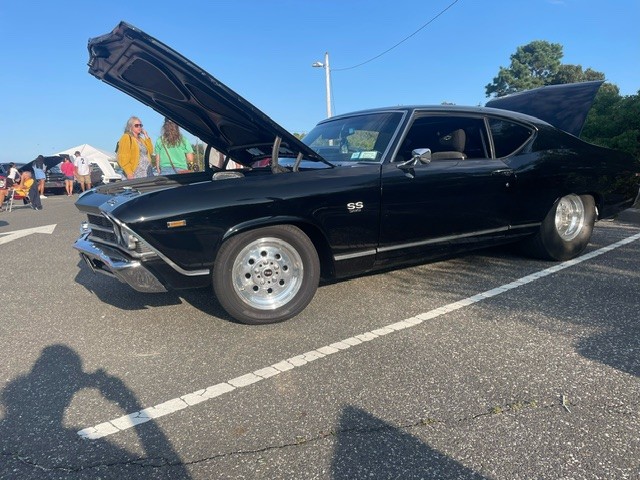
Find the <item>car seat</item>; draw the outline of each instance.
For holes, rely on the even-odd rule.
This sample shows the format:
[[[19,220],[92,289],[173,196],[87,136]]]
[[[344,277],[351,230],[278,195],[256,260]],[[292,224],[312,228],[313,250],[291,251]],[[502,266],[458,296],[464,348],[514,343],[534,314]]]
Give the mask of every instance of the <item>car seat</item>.
[[[466,141],[466,132],[462,129],[458,129],[442,136],[438,140],[440,146],[448,150],[433,152],[432,155],[432,160],[455,159],[465,159],[467,158],[464,152]]]

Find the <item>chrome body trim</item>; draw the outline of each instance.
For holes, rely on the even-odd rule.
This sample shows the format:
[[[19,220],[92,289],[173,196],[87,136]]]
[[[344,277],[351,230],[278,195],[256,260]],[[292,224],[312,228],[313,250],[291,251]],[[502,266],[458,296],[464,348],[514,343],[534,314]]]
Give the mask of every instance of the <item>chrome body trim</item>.
[[[440,237],[417,242],[402,244],[374,249],[366,250],[347,254],[333,255],[336,262],[373,255],[379,253],[434,244],[472,237],[486,235],[520,229],[530,228],[540,226],[540,222],[526,224],[515,226],[510,226],[487,230],[470,232],[463,234]]]
[[[334,255],[334,260],[336,261],[340,261],[363,257],[377,254],[377,249],[370,249],[372,250],[368,250],[357,252],[346,254],[338,255]]]
[[[145,293],[153,293],[166,292],[167,290],[161,282],[150,272],[146,269],[140,261],[128,259],[123,256],[119,250],[103,245],[98,246],[91,241],[87,240],[88,234],[84,234],[74,243],[73,247],[80,252],[81,256],[93,272],[98,272],[112,276],[129,285],[137,291]]]
[[[110,221],[116,227],[138,238],[140,247],[136,250],[124,250],[120,244],[115,244],[104,239],[99,238],[94,242],[88,239],[92,234],[92,230],[100,230],[108,232],[109,230],[90,223],[90,228],[88,235],[85,239],[91,243],[94,249],[101,249],[118,252],[117,256],[124,258],[131,257],[139,259],[150,258],[156,256],[162,259],[168,265],[177,272],[186,276],[198,276],[210,274],[210,269],[186,270],[178,265],[165,255],[144,241],[140,235],[138,234],[126,224],[113,216],[109,213],[103,211],[103,216]],[[121,236],[120,232],[113,231],[118,243]]]

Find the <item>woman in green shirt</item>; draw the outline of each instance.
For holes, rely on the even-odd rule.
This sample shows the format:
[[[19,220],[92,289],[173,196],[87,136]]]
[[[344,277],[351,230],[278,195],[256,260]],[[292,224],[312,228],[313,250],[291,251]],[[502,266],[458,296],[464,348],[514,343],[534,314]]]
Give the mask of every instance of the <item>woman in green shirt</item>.
[[[156,156],[156,167],[160,175],[169,175],[179,173],[188,173],[188,162],[193,162],[194,158],[193,148],[189,142],[180,132],[179,126],[169,119],[165,118],[160,137],[156,140],[154,152]]]

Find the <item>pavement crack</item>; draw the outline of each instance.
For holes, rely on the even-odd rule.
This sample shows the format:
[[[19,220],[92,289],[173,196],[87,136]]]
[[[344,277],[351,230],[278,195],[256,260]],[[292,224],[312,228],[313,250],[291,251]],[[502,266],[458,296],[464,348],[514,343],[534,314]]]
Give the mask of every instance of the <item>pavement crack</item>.
[[[474,421],[481,418],[510,414],[519,414],[528,411],[539,410],[560,409],[567,410],[567,415],[571,414],[575,410],[568,411],[566,407],[574,409],[585,408],[597,408],[612,414],[627,415],[637,415],[640,402],[591,405],[572,400],[564,395],[560,395],[556,398],[551,398],[544,401],[534,400],[516,400],[489,408],[483,412],[453,419],[440,419],[427,416],[423,418],[393,424],[389,422],[382,425],[323,430],[312,436],[299,435],[290,441],[276,445],[269,445],[262,447],[225,452],[201,458],[186,461],[169,459],[161,456],[157,457],[142,457],[119,462],[97,463],[81,466],[67,466],[59,465],[45,466],[34,460],[32,456],[19,452],[1,452],[0,457],[17,461],[32,468],[45,472],[81,473],[97,469],[131,465],[143,468],[155,468],[159,469],[195,465],[206,462],[219,460],[235,456],[257,455],[289,448],[309,445],[330,438],[335,438],[342,435],[365,435],[388,431],[403,430],[407,431],[437,425]]]
[[[158,468],[175,467],[184,465],[185,463],[181,461],[171,461],[164,457],[147,457],[115,462],[103,462],[80,466],[68,466],[56,465],[46,466],[34,460],[28,455],[22,453],[8,452],[2,452],[1,456],[7,459],[11,459],[34,469],[49,473],[53,472],[76,473],[89,471],[93,469],[114,467],[119,466],[134,465],[143,468]]]

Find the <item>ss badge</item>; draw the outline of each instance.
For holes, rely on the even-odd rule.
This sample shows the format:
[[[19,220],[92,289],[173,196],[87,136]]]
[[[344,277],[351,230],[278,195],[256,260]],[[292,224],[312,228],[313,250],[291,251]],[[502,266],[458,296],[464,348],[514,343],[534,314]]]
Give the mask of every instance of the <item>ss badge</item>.
[[[347,204],[347,208],[349,212],[350,213],[354,213],[361,212],[364,207],[364,205],[362,201],[358,201],[360,202],[351,202]]]

